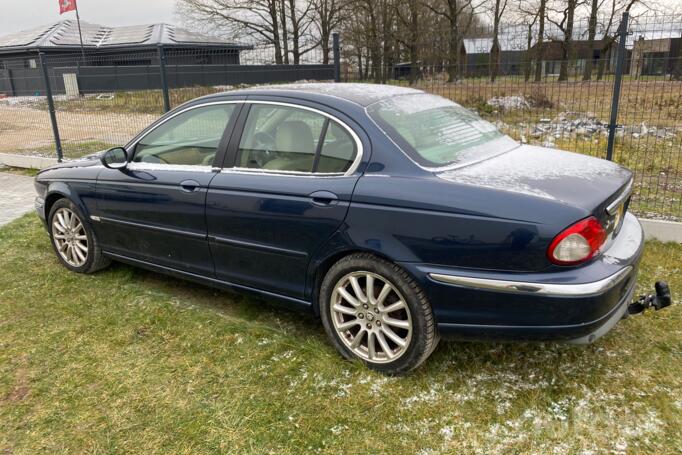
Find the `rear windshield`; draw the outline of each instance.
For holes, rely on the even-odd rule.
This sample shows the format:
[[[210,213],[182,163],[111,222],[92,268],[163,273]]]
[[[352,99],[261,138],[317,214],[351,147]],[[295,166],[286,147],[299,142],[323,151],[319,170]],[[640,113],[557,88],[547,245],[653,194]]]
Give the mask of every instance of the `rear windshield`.
[[[421,93],[394,97],[377,102],[368,107],[368,113],[379,125],[411,158],[422,166],[439,168],[484,159],[507,151],[518,146],[516,142],[502,133],[492,124],[482,119],[476,114],[449,100],[438,96]]]

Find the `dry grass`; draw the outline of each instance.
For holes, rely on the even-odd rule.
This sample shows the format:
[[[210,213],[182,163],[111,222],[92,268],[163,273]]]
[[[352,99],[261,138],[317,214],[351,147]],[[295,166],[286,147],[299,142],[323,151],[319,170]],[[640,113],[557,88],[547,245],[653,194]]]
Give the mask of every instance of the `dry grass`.
[[[427,364],[409,377],[387,378],[340,359],[327,342],[320,326],[312,317],[279,309],[254,299],[231,295],[118,264],[92,277],[69,273],[57,263],[40,222],[32,214],[0,230],[0,454],[65,453],[354,453],[556,453],[680,453],[682,449],[682,313],[680,306],[622,321],[610,334],[588,347],[551,344],[442,343]],[[678,301],[682,287],[682,246],[649,242],[641,269],[641,291],[647,291],[654,278],[668,277]]]

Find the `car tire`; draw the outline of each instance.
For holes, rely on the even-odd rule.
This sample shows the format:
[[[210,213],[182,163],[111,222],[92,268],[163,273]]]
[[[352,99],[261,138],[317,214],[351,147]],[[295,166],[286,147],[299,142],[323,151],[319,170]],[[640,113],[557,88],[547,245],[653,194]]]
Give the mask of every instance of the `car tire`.
[[[335,348],[348,360],[359,359],[372,369],[391,375],[404,374],[416,368],[424,362],[437,346],[439,339],[431,307],[425,295],[413,278],[397,265],[367,253],[357,253],[342,258],[329,269],[321,284],[318,299],[321,318],[326,332]]]
[[[49,213],[47,226],[53,248],[60,262],[70,271],[88,274],[96,272],[108,266],[111,261],[104,256],[94,232],[81,211],[73,202],[65,198],[56,201],[52,206]]]

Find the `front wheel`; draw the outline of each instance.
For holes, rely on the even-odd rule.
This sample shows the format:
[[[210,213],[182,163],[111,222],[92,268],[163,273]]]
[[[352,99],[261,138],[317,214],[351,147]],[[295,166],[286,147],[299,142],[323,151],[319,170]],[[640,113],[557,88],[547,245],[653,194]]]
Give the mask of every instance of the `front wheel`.
[[[69,270],[80,273],[92,273],[105,267],[111,262],[102,253],[95,235],[79,209],[70,200],[63,198],[55,202],[50,211],[48,219],[49,232],[53,247],[61,263]]]
[[[439,341],[430,305],[417,283],[403,270],[396,265],[369,254],[353,254],[342,259],[329,270],[322,283],[319,295],[320,312],[325,329],[333,344],[346,359],[362,359],[370,368],[390,374],[405,373],[419,366],[434,350]]]

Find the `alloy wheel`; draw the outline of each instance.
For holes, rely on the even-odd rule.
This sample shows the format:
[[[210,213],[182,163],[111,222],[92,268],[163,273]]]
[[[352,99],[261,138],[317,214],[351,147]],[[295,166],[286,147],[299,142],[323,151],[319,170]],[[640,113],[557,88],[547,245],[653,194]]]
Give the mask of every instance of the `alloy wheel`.
[[[74,211],[64,207],[57,210],[52,219],[52,235],[57,250],[62,259],[67,263],[73,267],[81,267],[87,262],[88,256],[88,240],[84,225]]]
[[[408,349],[413,332],[412,319],[407,303],[395,286],[387,279],[375,273],[364,271],[356,271],[348,274],[339,280],[335,286],[331,297],[330,306],[332,323],[339,337],[348,348],[360,358],[373,363],[389,363],[401,357]]]

